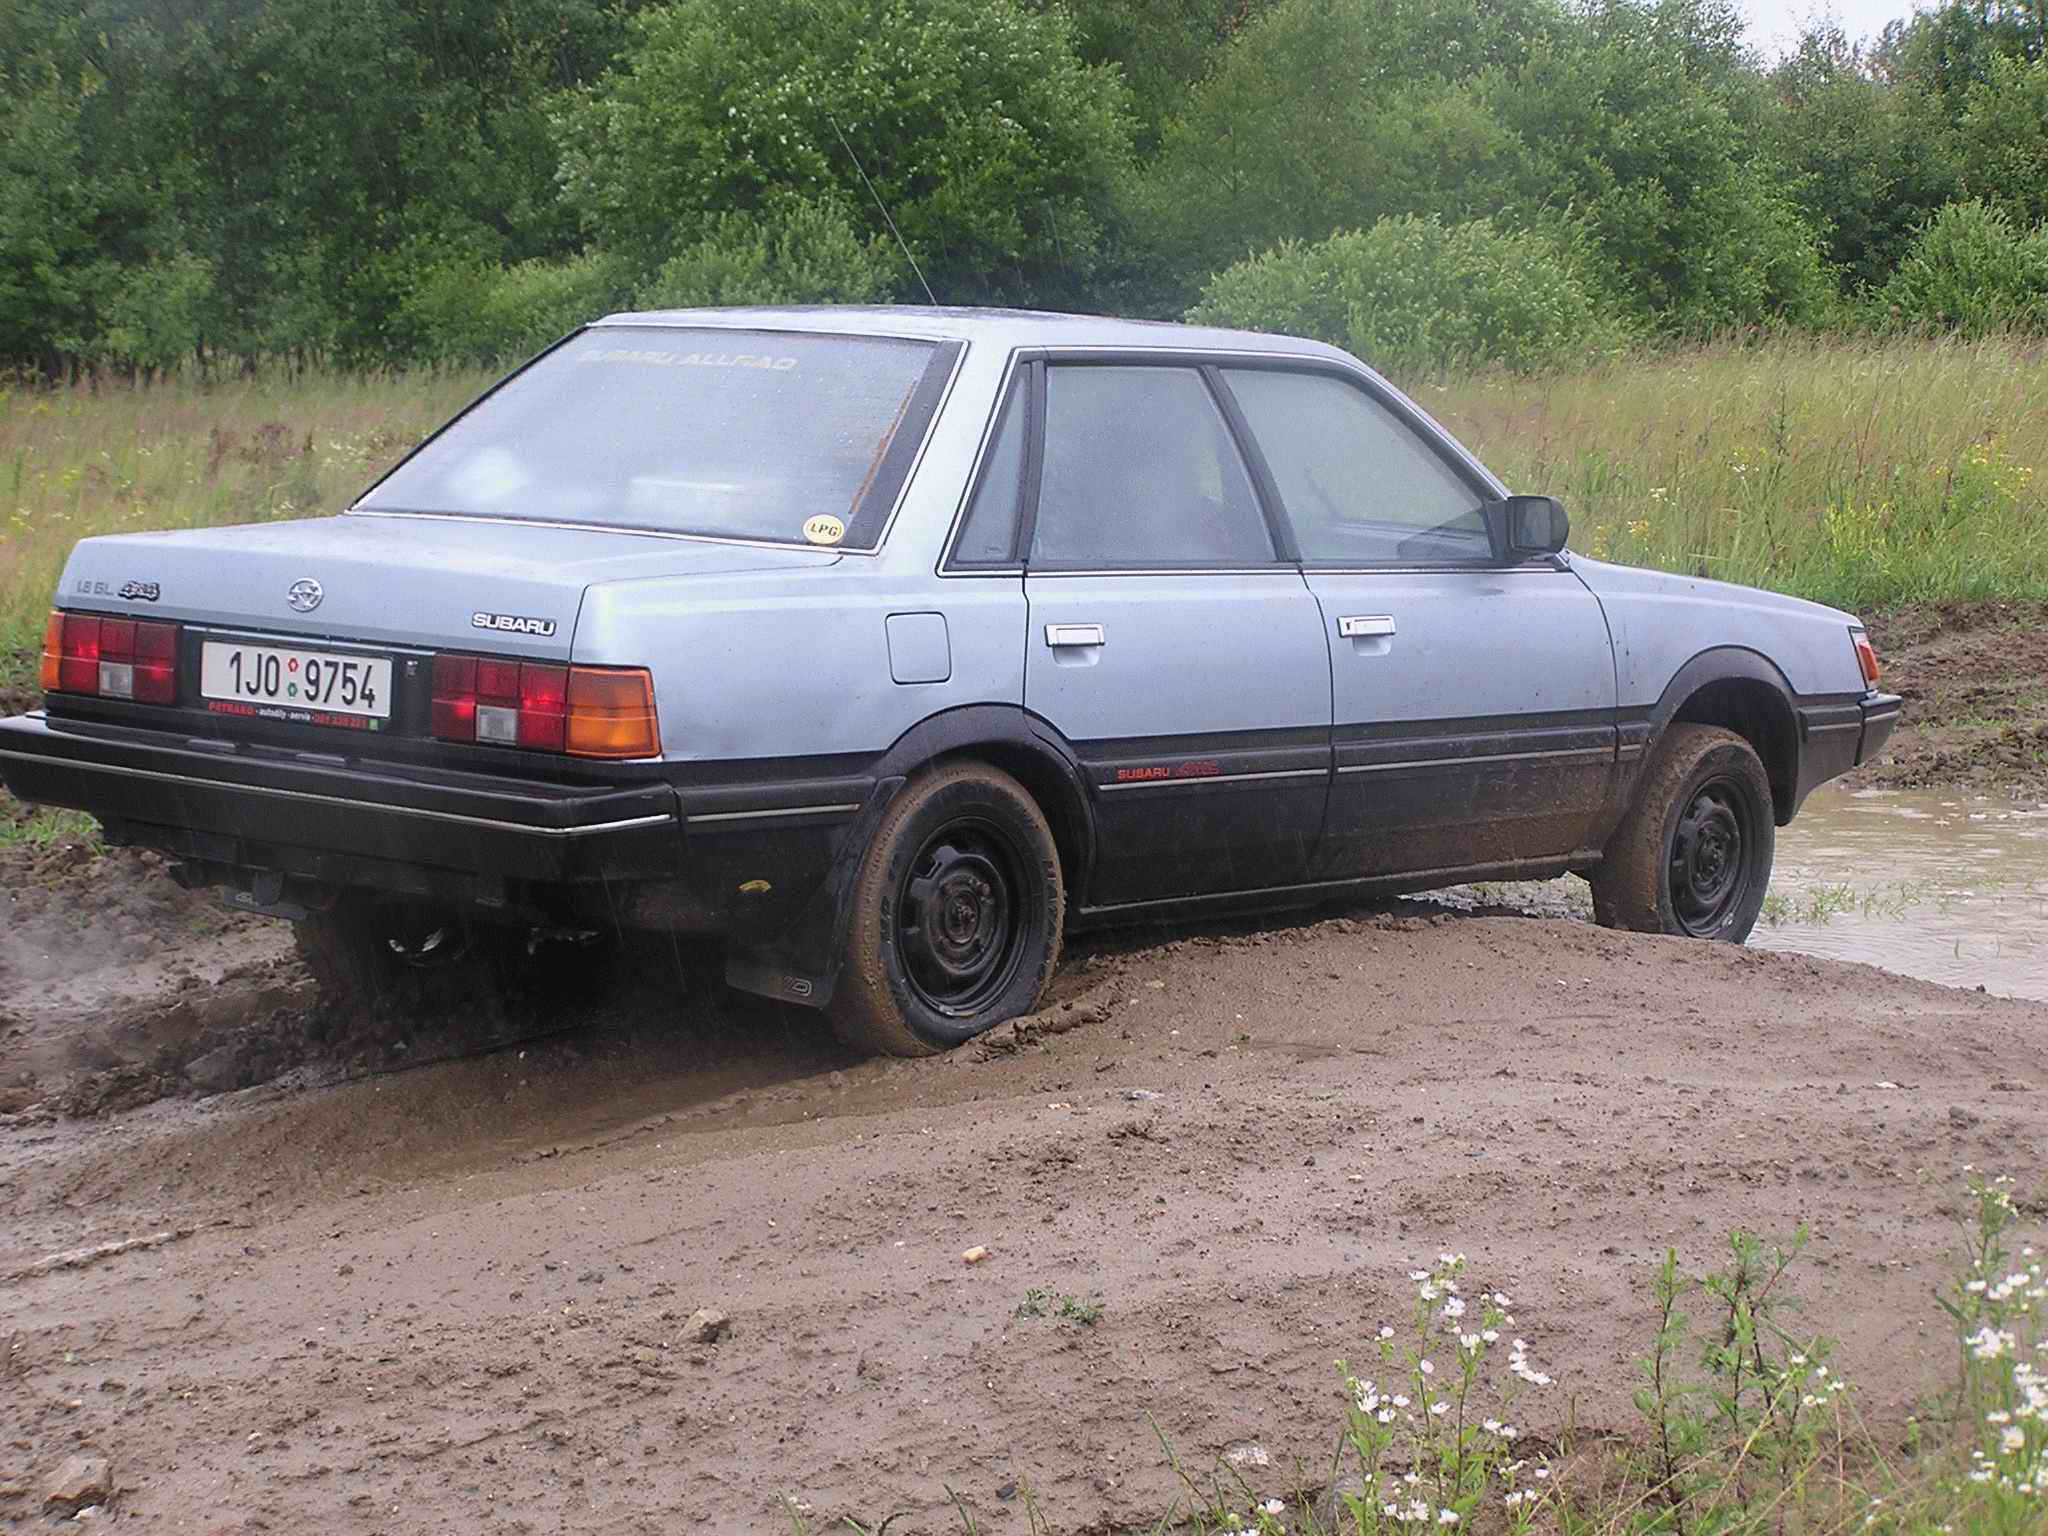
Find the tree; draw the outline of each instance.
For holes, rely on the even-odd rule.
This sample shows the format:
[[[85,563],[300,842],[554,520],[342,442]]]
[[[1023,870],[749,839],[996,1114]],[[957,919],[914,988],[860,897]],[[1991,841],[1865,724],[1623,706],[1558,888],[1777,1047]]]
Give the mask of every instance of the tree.
[[[1513,135],[1468,88],[1475,75],[1513,59],[1565,28],[1562,11],[1540,0],[1497,7],[1468,0],[1439,5],[1418,0],[1280,0],[1232,39],[1165,129],[1160,154],[1146,177],[1138,202],[1160,262],[1190,279],[1284,240],[1315,240],[1395,214],[1422,213],[1458,220],[1496,210],[1512,182],[1521,153]]]
[[[1794,53],[1771,76],[1781,107],[1770,124],[1773,152],[1791,173],[1790,193],[1822,238],[1824,254],[1851,289],[1881,285],[1903,256],[1920,225],[1963,191],[1954,133],[1934,96],[1915,81],[1886,82],[1873,75],[1863,55],[1833,26],[1807,29]]]
[[[1970,195],[2007,210],[2022,227],[2048,222],[2048,58],[2028,62],[2007,55],[1992,61],[1988,79],[1968,90],[1957,136],[1963,183]]]
[[[1114,187],[1127,168],[1131,143],[1126,91],[1112,70],[1081,63],[1063,12],[1033,13],[1007,0],[806,0],[680,0],[636,20],[626,57],[596,85],[568,96],[556,117],[564,192],[590,238],[651,270],[695,239],[707,220],[724,213],[751,213],[790,193],[859,211],[870,234],[887,235],[878,199],[942,301],[1059,301],[1079,297],[1099,258]]]

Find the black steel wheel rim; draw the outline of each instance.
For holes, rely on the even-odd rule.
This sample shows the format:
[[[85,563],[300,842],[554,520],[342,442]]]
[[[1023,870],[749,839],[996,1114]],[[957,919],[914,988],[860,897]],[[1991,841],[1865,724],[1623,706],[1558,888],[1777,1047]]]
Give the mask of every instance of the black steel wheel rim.
[[[1003,830],[978,817],[952,821],[930,834],[906,869],[899,891],[897,928],[906,981],[920,1002],[937,1013],[954,1017],[976,1014],[1006,989],[1020,962],[1026,934],[1021,857]]]
[[[1671,843],[1668,878],[1673,914],[1685,934],[1707,938],[1722,928],[1748,891],[1758,841],[1754,810],[1742,786],[1732,778],[1716,776],[1698,786],[1680,814]]]

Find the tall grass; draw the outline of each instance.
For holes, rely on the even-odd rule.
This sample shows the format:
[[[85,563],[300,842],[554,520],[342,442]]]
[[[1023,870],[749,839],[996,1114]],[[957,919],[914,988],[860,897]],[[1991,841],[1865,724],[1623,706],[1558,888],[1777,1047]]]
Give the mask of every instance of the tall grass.
[[[1719,345],[1534,379],[1487,373],[1419,383],[1417,396],[1515,487],[1564,496],[1573,513],[1575,547],[1594,555],[1776,588],[1855,608],[1928,600],[2048,595],[2048,353],[2041,344],[1999,337],[1976,342],[1788,337],[1759,345]],[[485,382],[481,374],[303,376],[299,378],[0,392],[0,685],[25,683],[43,615],[70,544],[86,535],[331,513]]]
[[[0,390],[0,686],[25,682],[58,575],[75,540],[96,534],[267,520],[337,511],[397,456],[483,386],[479,375],[446,373],[406,376],[319,376],[249,380],[208,387],[196,383]]]
[[[2048,595],[2048,350],[2041,342],[1996,337],[1981,341],[1788,337],[1760,345],[1719,345],[1539,379],[1484,375],[1419,385],[1421,401],[1515,489],[1560,495],[1572,511],[1574,548],[1596,556],[1773,588],[1855,609],[1917,601]]]

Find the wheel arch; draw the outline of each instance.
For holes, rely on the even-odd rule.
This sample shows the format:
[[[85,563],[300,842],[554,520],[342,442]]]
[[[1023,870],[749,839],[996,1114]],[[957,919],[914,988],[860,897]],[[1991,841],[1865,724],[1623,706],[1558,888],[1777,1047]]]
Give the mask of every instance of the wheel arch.
[[[1697,654],[1677,672],[1652,713],[1651,749],[1672,722],[1711,725],[1731,730],[1749,742],[1763,764],[1772,792],[1774,820],[1781,826],[1790,822],[1799,802],[1801,739],[1793,689],[1779,668],[1760,652],[1738,647],[1720,647]]]
[[[959,707],[925,719],[897,740],[876,768],[879,779],[901,780],[946,762],[976,758],[1013,776],[1035,800],[1052,829],[1071,903],[1092,868],[1095,844],[1094,825],[1079,763],[1070,745],[1048,725],[1018,706],[976,706]]]

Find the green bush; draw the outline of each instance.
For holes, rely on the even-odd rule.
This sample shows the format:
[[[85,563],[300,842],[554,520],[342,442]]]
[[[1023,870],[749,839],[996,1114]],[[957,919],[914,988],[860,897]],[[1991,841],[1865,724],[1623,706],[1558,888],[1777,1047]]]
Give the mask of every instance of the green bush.
[[[1923,226],[1898,269],[1875,297],[1878,323],[1922,329],[1953,329],[1973,337],[2007,329],[2048,329],[2048,225],[2024,233],[2003,209],[1977,201],[1949,204]]]
[[[1485,219],[1447,225],[1435,217],[1402,216],[1311,244],[1288,243],[1215,274],[1187,318],[1196,322],[1307,335],[1344,347],[1378,365],[1406,373],[1479,362],[1532,371],[1568,366],[1626,341],[1625,327],[1588,290],[1563,244],[1537,231],[1502,231]]]
[[[635,291],[635,304],[647,308],[745,304],[868,303],[887,299],[896,284],[900,264],[893,247],[881,238],[863,239],[848,216],[837,207],[820,201],[788,199],[759,214],[726,213],[707,220],[700,236],[672,257]]]
[[[107,322],[99,349],[112,360],[144,369],[168,371],[197,356],[215,306],[213,270],[202,258],[183,253],[125,271],[107,305]]]
[[[473,255],[449,254],[420,263],[401,298],[397,325],[411,354],[437,363],[490,365],[526,358],[589,320],[621,307],[630,285],[628,271],[617,259],[590,252],[561,262],[532,260],[501,269]]]

